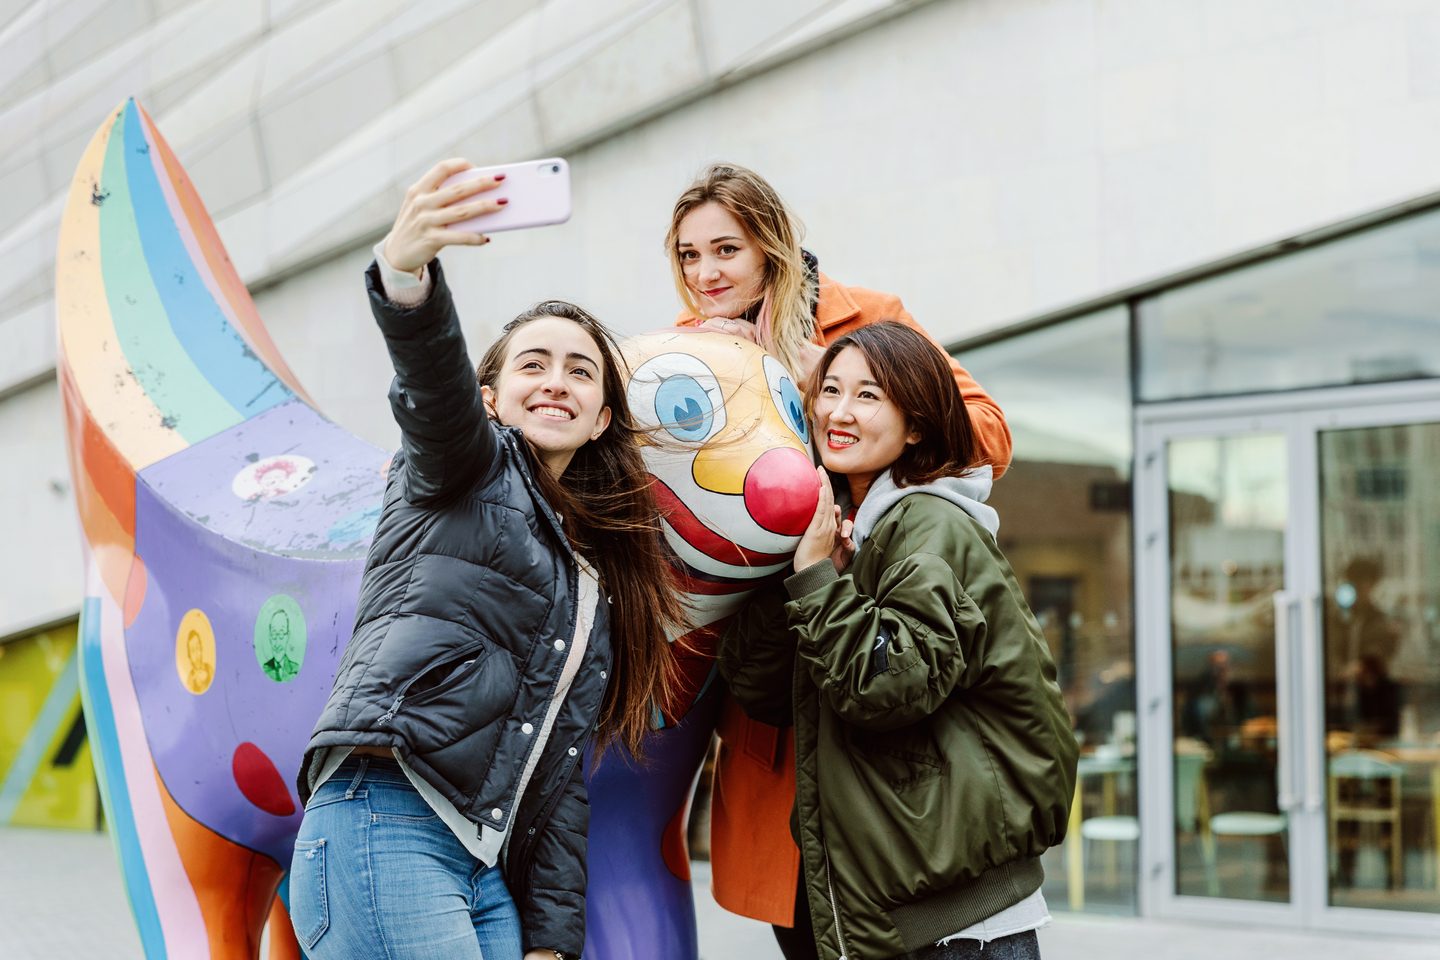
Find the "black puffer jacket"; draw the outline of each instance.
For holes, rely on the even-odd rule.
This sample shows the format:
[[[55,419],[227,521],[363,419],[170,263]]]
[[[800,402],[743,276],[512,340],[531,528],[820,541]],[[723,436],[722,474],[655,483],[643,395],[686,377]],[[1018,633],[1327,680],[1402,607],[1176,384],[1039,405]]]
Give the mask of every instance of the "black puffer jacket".
[[[487,419],[451,298],[438,262],[431,262],[435,290],[424,304],[409,310],[387,302],[374,264],[367,273],[370,301],[397,372],[389,396],[404,441],[390,468],[383,510],[367,560],[353,634],[338,669],[334,687],[310,740],[299,779],[300,796],[307,801],[327,746],[366,744],[397,747],[408,764],[474,823],[512,831],[505,877],[521,914],[525,947],[555,948],[576,956],[583,948],[586,852],[589,809],[580,760],[600,709],[612,659],[606,603],[600,601],[583,660],[523,797],[515,795],[530,746],[550,704],[576,627],[579,572],[554,512],[535,489],[522,435]]]

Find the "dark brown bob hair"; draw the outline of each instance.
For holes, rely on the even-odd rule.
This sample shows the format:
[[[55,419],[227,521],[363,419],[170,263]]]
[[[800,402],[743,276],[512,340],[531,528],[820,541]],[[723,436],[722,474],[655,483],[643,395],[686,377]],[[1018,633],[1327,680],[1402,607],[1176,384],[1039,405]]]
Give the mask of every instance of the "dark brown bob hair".
[[[866,325],[830,343],[816,366],[806,390],[806,413],[814,422],[814,403],[827,372],[837,355],[849,346],[862,352],[873,376],[884,394],[903,414],[907,429],[919,433],[919,441],[908,445],[889,469],[896,486],[922,485],[946,476],[957,476],[990,462],[980,453],[969,416],[945,354],[937,345],[915,329],[897,321],[889,320]]]

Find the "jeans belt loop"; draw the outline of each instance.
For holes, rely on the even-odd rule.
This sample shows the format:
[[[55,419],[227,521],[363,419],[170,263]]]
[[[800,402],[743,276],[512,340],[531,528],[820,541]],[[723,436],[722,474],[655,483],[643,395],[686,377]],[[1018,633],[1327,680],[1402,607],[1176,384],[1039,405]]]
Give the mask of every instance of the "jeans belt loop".
[[[368,756],[361,756],[359,762],[358,768],[344,796],[345,801],[352,800],[365,775],[368,770],[370,759]]]

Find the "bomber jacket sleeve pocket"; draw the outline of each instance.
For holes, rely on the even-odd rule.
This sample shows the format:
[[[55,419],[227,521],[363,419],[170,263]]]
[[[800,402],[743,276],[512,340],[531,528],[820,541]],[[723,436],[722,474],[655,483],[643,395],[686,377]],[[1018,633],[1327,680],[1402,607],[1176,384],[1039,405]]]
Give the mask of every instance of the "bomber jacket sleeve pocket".
[[[873,599],[859,591],[850,575],[837,575],[826,561],[799,573],[786,582],[793,598],[786,608],[790,623],[799,633],[799,668],[807,669],[829,704],[847,723],[884,731],[909,725],[935,712],[960,684],[967,662],[965,654],[984,638],[987,622],[944,558],[919,552],[899,559],[883,570]]]

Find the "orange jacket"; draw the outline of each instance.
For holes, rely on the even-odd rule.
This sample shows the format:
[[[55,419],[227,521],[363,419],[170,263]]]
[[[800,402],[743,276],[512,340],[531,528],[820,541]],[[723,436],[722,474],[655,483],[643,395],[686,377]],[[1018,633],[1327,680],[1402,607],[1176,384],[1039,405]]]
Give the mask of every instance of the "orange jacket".
[[[728,696],[717,729],[721,741],[712,786],[711,837],[712,892],[718,904],[731,912],[781,926],[793,926],[800,856],[788,824],[796,790],[793,733],[749,719]],[[856,329],[881,320],[897,320],[916,329],[933,341],[893,294],[837,284],[821,272],[817,312],[817,342],[826,345]],[[971,420],[980,450],[992,462],[996,479],[1004,472],[1011,458],[1011,437],[1001,409],[952,356],[948,358]],[[676,325],[697,326],[699,319],[687,312],[680,315]]]

